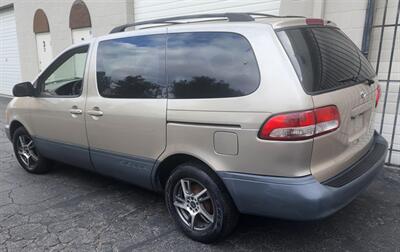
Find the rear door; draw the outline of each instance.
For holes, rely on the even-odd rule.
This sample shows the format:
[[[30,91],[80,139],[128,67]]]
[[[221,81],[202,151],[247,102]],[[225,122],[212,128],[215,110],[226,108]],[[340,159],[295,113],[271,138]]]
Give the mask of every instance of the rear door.
[[[311,167],[311,172],[319,181],[323,181],[337,174],[350,166],[359,159],[367,152],[374,133],[373,118],[375,107],[375,94],[376,84],[371,83],[375,73],[367,60],[351,40],[335,27],[311,26],[313,27],[300,27],[286,29],[278,32],[279,37],[286,50],[299,77],[301,83],[306,93],[312,96],[315,108],[330,105],[336,105],[340,114],[340,126],[337,131],[314,139]]]
[[[151,187],[150,177],[152,168],[159,156],[165,148],[166,142],[166,114],[167,100],[165,94],[165,55],[166,35],[163,33],[154,35],[140,35],[110,39],[104,39],[98,42],[97,51],[92,69],[95,74],[91,75],[90,86],[86,106],[86,122],[91,158],[96,170],[104,174],[119,178],[144,187]]]

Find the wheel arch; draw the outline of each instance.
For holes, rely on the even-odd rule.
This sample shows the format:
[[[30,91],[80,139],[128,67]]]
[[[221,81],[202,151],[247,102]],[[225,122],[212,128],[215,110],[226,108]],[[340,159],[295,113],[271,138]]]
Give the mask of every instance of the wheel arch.
[[[223,185],[223,181],[220,178],[217,173],[207,162],[196,156],[191,154],[185,153],[175,153],[170,155],[169,155],[162,160],[159,160],[153,170],[153,185],[156,191],[163,191],[167,180],[175,168],[181,164],[188,162],[197,162],[202,164],[206,167],[208,171],[216,175],[216,176],[220,181]]]
[[[10,135],[11,139],[12,139],[16,130],[21,127],[24,127],[28,132],[30,134],[29,130],[25,127],[23,123],[22,123],[18,120],[13,120],[10,124],[9,128],[10,132]]]

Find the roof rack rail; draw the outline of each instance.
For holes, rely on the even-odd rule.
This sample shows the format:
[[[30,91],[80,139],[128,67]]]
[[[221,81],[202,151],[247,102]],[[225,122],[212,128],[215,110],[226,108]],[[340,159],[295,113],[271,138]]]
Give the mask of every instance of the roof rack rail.
[[[268,14],[261,13],[257,13],[249,12],[250,13],[245,13],[251,16],[258,16],[274,18],[306,18],[305,16],[291,15],[287,15],[283,16]]]
[[[158,24],[183,24],[179,22],[173,22],[176,21],[192,19],[220,18],[224,18],[231,22],[243,22],[256,21],[252,16],[258,16],[274,18],[281,18],[302,17],[300,16],[278,16],[266,14],[258,13],[217,13],[215,14],[207,14],[189,15],[157,19],[151,20],[138,22],[134,23],[130,23],[113,28],[110,32],[110,34],[114,33],[123,32],[127,28],[141,25]]]
[[[190,15],[180,16],[167,18],[157,19],[152,20],[133,23],[129,23],[124,25],[118,26],[112,29],[110,33],[114,33],[121,32],[125,31],[126,28],[134,26],[152,24],[161,24],[165,23],[180,24],[175,22],[171,22],[171,21],[175,21],[191,19],[214,18],[224,18],[228,19],[229,22],[239,22],[254,21],[254,18],[253,18],[249,15],[245,13],[219,13],[217,14],[208,14]]]

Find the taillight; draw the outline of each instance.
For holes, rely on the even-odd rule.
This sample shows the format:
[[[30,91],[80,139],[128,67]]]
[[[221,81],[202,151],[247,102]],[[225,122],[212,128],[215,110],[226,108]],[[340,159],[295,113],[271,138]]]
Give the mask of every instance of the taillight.
[[[287,141],[302,140],[311,138],[325,134],[336,130],[340,124],[340,119],[339,112],[336,106],[333,105],[305,111],[287,113],[276,115],[269,118],[263,125],[260,130],[258,135],[260,139],[270,140]]]
[[[324,21],[323,19],[315,18],[307,18],[306,20],[306,24],[309,25],[324,25]]]
[[[375,94],[376,99],[375,100],[375,107],[377,107],[381,96],[381,92],[382,93],[380,85],[378,83],[377,88]]]

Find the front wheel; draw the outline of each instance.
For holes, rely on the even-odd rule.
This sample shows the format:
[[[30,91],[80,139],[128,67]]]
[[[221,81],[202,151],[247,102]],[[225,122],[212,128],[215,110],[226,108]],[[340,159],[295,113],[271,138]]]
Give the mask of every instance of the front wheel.
[[[24,127],[19,127],[13,135],[13,142],[14,152],[19,163],[25,170],[31,173],[40,174],[44,173],[48,171],[48,160],[43,157],[37,150],[33,139]]]
[[[238,215],[236,208],[225,188],[216,175],[209,171],[203,164],[197,163],[186,163],[177,167],[169,178],[167,182],[165,193],[166,203],[169,211],[175,222],[182,231],[192,239],[198,241],[206,243],[210,243],[224,237],[233,231],[237,223]]]

